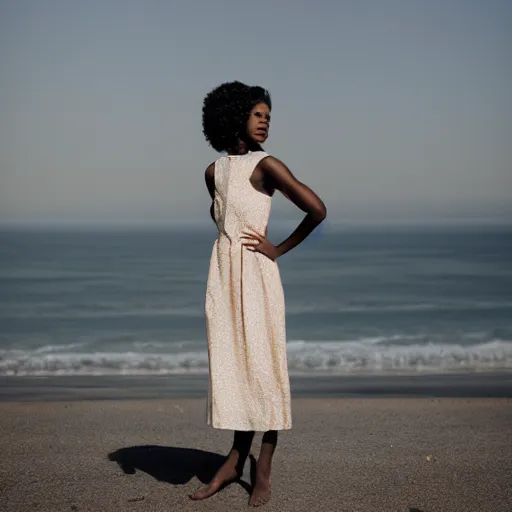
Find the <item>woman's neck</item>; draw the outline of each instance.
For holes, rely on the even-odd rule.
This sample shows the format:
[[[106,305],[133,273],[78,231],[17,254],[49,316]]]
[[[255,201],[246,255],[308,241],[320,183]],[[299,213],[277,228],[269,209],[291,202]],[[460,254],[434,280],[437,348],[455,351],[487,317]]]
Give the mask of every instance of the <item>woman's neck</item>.
[[[231,155],[243,155],[248,153],[252,151],[261,151],[261,146],[256,143],[248,143],[244,141],[239,140],[236,146],[227,150],[227,153]]]

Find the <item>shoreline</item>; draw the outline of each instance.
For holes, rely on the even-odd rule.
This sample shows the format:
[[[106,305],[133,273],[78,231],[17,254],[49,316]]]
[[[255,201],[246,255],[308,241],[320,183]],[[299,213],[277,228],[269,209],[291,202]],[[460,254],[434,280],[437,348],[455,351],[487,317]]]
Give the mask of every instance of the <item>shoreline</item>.
[[[410,397],[483,398],[487,397],[504,398],[512,397],[512,372],[497,371],[493,372],[459,372],[434,374],[340,375],[290,375],[292,398],[334,398],[365,397],[372,398]],[[0,376],[0,402],[36,402],[145,399],[178,398],[206,398],[208,382],[208,374],[180,374],[156,376],[40,376],[36,377],[14,376]]]

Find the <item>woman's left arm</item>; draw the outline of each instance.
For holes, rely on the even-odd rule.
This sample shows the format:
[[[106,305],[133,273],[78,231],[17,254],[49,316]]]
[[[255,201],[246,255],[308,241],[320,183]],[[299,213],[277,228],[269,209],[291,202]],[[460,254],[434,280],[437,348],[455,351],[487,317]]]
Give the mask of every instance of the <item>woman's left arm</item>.
[[[215,183],[214,173],[215,171],[215,163],[211,163],[205,171],[205,182],[210,196],[212,200],[210,208],[210,215],[214,223],[216,222],[214,212]]]

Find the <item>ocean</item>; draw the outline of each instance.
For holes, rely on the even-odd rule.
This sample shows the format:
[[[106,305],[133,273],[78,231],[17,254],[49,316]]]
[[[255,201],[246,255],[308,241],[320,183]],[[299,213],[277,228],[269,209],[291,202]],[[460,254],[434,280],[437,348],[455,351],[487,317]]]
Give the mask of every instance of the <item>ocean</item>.
[[[458,372],[507,372],[512,370],[512,227],[337,228],[330,225],[278,260],[286,298],[288,363],[291,375],[324,376],[443,374]],[[212,227],[103,229],[86,228],[4,229],[0,232],[0,374],[3,384],[17,377],[205,375],[208,369],[203,306],[209,259],[217,231]],[[279,242],[291,231],[270,230],[269,239]]]

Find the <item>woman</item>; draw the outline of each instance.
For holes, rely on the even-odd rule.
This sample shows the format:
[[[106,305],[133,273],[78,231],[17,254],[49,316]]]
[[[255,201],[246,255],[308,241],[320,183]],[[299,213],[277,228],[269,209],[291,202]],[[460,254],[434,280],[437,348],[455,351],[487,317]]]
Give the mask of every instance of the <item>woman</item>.
[[[277,441],[277,431],[291,429],[290,391],[286,355],[284,297],[276,259],[303,241],[326,217],[326,206],[313,191],[296,179],[282,162],[264,152],[261,146],[266,140],[269,132],[271,105],[269,93],[261,87],[250,87],[237,81],[220,85],[206,96],[203,107],[203,131],[207,140],[215,150],[228,153],[207,167],[205,174],[206,184],[212,200],[210,211],[219,233],[212,252],[207,287],[205,306],[210,372],[207,422],[215,428],[234,430],[234,443],[225,462],[210,484],[193,494],[191,499],[202,499],[212,496],[220,487],[240,478],[256,430],[264,432],[255,474],[255,481],[249,504],[253,506],[263,505],[270,500],[270,474],[272,458]],[[276,189],[280,191],[306,213],[304,220],[286,240],[275,247],[266,237],[272,195]]]

